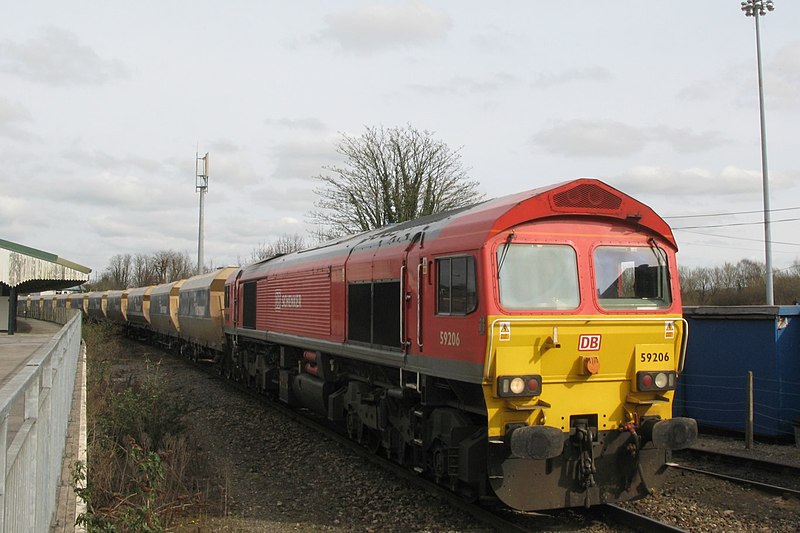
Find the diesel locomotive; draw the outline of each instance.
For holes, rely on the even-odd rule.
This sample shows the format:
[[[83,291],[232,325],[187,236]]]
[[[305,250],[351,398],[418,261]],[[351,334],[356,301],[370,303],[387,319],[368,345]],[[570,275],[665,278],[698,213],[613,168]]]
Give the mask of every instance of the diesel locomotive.
[[[669,226],[651,208],[596,179],[578,179],[359,234],[240,268],[230,268],[161,286],[89,295],[84,301],[90,317],[101,309],[110,320],[123,321],[132,329],[217,365],[221,373],[290,404],[310,409],[347,431],[351,438],[473,499],[492,499],[519,510],[540,510],[630,500],[645,496],[660,485],[671,450],[689,446],[697,438],[697,425],[691,418],[672,418],[672,398],[684,361],[687,330],[681,311],[675,240]]]

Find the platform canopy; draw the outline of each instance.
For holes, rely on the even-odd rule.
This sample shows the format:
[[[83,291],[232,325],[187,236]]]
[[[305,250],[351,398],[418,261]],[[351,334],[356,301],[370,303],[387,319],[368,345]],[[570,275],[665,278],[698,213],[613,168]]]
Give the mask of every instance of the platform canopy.
[[[61,290],[79,285],[88,281],[91,269],[59,257],[57,255],[8,241],[0,239],[0,284],[6,293],[7,288],[14,288],[17,294],[25,294],[50,290]]]

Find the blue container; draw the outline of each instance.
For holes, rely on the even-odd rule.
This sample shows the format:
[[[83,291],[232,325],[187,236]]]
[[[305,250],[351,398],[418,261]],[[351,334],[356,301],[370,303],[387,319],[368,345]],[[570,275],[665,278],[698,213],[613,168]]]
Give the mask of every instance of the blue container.
[[[793,420],[800,418],[800,306],[732,306],[728,307],[685,307],[683,311],[689,327],[689,335],[684,370],[679,379],[674,405],[674,415],[695,418],[701,427],[736,432],[745,432],[747,413],[747,373],[752,370],[754,378],[754,433],[761,436],[774,437],[794,436]]]

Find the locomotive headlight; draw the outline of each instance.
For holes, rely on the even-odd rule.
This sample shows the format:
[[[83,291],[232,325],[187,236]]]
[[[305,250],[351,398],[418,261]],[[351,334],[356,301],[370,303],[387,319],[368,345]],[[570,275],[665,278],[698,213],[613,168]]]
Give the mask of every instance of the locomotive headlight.
[[[666,374],[664,373],[658,373],[655,377],[655,387],[659,389],[663,389],[667,387],[668,383],[668,378]]]
[[[542,385],[541,383],[542,379],[540,375],[524,375],[520,376],[502,376],[498,378],[496,391],[499,397],[529,397],[538,396],[541,392]]]

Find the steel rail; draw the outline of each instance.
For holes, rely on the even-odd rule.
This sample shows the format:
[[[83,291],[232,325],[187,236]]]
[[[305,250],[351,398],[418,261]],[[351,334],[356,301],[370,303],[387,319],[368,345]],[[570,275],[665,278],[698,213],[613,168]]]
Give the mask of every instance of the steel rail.
[[[792,494],[800,497],[800,490],[770,484],[724,474],[686,466],[669,462],[665,466],[721,479],[742,485],[746,485],[755,487],[765,492],[779,495]]]
[[[741,466],[746,465],[762,471],[791,475],[800,478],[800,465],[796,465],[744,456],[744,455],[704,449],[696,447],[691,447],[673,453],[673,456],[689,455],[694,457],[711,458],[719,459],[723,462],[741,467]]]
[[[593,508],[606,515],[616,522],[630,528],[643,533],[688,533],[687,531],[672,525],[629,510],[615,504],[605,504]]]

